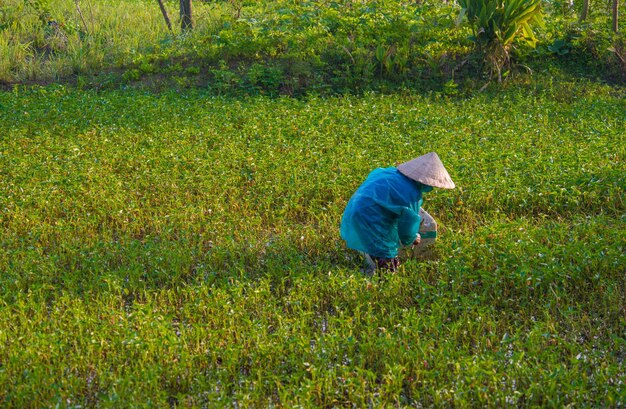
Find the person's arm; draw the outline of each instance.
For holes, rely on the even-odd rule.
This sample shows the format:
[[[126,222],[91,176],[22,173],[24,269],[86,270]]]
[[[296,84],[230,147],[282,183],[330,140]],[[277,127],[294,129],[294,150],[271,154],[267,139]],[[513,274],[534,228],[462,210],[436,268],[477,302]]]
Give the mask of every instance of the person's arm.
[[[406,246],[414,244],[416,240],[419,240],[418,235],[420,225],[421,221],[421,217],[416,212],[409,208],[404,208],[399,217],[398,222],[398,232],[401,243]]]

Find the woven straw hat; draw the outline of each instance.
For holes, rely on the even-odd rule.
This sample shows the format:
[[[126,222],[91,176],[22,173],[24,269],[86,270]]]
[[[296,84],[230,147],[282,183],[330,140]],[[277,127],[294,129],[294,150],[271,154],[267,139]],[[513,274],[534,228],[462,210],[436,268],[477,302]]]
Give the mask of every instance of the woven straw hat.
[[[434,151],[407,162],[398,165],[397,169],[403,174],[411,179],[426,185],[440,188],[453,189],[455,185],[440,159]]]

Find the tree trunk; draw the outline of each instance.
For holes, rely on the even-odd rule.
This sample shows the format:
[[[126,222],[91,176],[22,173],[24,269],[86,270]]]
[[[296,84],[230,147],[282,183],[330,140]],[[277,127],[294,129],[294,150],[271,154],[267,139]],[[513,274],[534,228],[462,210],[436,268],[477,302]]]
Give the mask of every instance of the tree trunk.
[[[158,0],[159,5],[163,16],[170,32],[173,33],[173,31],[171,23],[164,5],[162,0]]]
[[[580,23],[584,21],[587,17],[589,6],[589,0],[583,0],[583,8],[580,15],[579,22]]]
[[[75,3],[77,11],[80,17],[82,22],[85,29],[85,32],[88,36],[89,34],[89,30],[87,24],[85,20],[82,12],[79,5],[78,0],[75,0]]]
[[[193,29],[192,10],[192,0],[180,0],[180,6],[181,28],[184,32],[185,31]]]
[[[619,0],[613,0],[612,7],[612,26],[613,32],[617,33],[618,31],[618,24],[619,12],[618,8],[619,4]]]

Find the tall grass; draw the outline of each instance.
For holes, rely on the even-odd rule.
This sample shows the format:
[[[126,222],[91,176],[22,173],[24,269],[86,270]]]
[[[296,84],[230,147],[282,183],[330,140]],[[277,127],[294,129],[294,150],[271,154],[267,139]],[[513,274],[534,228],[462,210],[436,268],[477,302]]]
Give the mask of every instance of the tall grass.
[[[139,55],[171,38],[156,2],[136,1],[89,0],[76,2],[71,0],[28,2],[21,0],[4,0],[0,20],[0,79],[9,82],[48,81],[76,74],[85,74],[109,67],[117,67],[128,64]],[[210,32],[224,5],[198,2],[195,7],[199,31],[205,33]],[[171,17],[175,24],[178,11],[174,4],[166,3]],[[49,21],[53,21],[60,25],[59,31],[50,28]],[[36,8],[28,4],[42,4]],[[176,36],[180,30],[174,26]]]

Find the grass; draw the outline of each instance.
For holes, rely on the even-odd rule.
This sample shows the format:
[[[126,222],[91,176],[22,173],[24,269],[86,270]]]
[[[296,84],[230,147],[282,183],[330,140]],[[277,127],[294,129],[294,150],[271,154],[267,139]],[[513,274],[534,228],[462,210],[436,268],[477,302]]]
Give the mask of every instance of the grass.
[[[0,55],[0,80],[9,84],[22,83],[51,83],[127,66],[149,50],[170,43],[172,39],[157,4],[143,1],[116,1],[106,0],[75,2],[70,0],[38,1],[7,0],[0,15],[0,45],[4,46]],[[209,6],[199,1],[195,6],[195,15],[197,19],[197,30],[207,35],[211,34],[227,7],[221,3]],[[166,2],[168,11],[172,18],[177,16],[177,8]],[[59,26],[58,31],[50,27],[48,21],[55,21]]]
[[[217,98],[204,91],[154,94],[137,91],[88,91],[57,86],[0,93],[0,405],[4,407],[193,407],[476,406],[619,407],[625,405],[626,307],[624,90],[577,80],[549,88],[530,85],[456,98],[408,93],[320,98]],[[408,260],[397,274],[369,279],[360,273],[361,260],[339,239],[338,226],[346,201],[371,169],[403,161],[432,150],[438,151],[459,188],[451,191],[434,190],[426,198],[425,208],[440,221],[441,235],[432,260]]]
[[[57,81],[95,88],[136,87],[157,88],[202,86],[212,88],[214,94],[234,93],[263,94],[303,94],[313,89],[317,92],[345,92],[355,88],[366,89],[391,80],[396,83],[417,77],[439,77],[439,69],[451,70],[458,56],[469,51],[469,43],[462,44],[468,32],[454,27],[454,6],[438,4],[405,5],[395,1],[349,4],[333,2],[198,2],[194,9],[196,26],[193,32],[183,33],[176,27],[173,33],[168,32],[157,5],[148,1],[88,1],[83,4],[68,0],[58,2],[9,0],[0,18],[0,44],[6,45],[0,56],[0,84],[8,88],[14,84],[47,84]],[[176,5],[166,2],[171,17],[176,17]],[[59,24],[58,31],[48,24],[51,19]]]
[[[316,0],[301,2],[281,1],[230,1],[196,2],[194,12],[196,27],[191,33],[181,33],[176,21],[177,2],[165,2],[175,26],[173,34],[168,31],[156,3],[148,0],[86,0],[82,2],[67,0],[5,0],[0,19],[0,84],[5,91],[16,85],[48,84],[59,82],[94,89],[139,88],[153,90],[204,88],[216,95],[305,95],[311,93],[326,95],[395,90],[405,88],[456,91],[481,88],[487,81],[483,59],[469,39],[470,27],[456,22],[459,8],[455,3],[384,0],[360,2]],[[579,77],[600,79],[605,82],[623,84],[626,74],[623,63],[623,35],[613,35],[608,28],[609,14],[601,7],[594,7],[587,23],[578,25],[575,11],[559,4],[547,4],[546,27],[538,31],[538,47],[534,49],[516,44],[513,48],[513,69],[502,74],[509,78],[561,66],[570,68]]]

